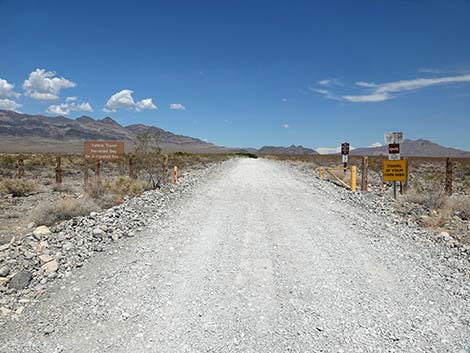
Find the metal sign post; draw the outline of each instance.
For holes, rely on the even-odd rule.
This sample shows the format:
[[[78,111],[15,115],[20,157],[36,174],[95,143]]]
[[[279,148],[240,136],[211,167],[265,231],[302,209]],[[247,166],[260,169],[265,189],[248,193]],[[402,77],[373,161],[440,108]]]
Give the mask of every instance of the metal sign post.
[[[346,172],[348,164],[348,159],[350,147],[350,144],[346,142],[345,142],[341,144],[341,149],[343,168],[344,174],[346,174]]]
[[[390,132],[384,134],[384,140],[387,145],[388,143],[388,160],[393,161],[400,161],[400,143],[403,143],[403,132]],[[396,199],[397,190],[397,186],[396,184],[397,180],[393,180],[393,191],[394,199]],[[384,165],[384,181],[385,179],[385,163]]]

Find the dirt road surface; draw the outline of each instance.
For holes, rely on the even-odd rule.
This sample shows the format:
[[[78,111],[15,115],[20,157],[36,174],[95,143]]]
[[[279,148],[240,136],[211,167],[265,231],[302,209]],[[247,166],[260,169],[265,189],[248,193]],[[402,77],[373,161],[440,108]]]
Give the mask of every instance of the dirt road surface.
[[[342,202],[338,188],[312,177],[306,177],[292,171],[287,165],[268,160],[239,159],[225,162],[216,173],[175,204],[171,213],[138,236],[99,255],[69,278],[57,282],[50,296],[26,311],[17,322],[13,321],[0,333],[0,352],[120,352],[179,352],[250,352],[254,353],[317,352],[468,352],[470,348],[470,306],[469,285],[462,273],[449,266],[444,257],[438,257],[440,247],[428,241],[416,242],[406,236],[407,228],[394,229],[383,217]]]

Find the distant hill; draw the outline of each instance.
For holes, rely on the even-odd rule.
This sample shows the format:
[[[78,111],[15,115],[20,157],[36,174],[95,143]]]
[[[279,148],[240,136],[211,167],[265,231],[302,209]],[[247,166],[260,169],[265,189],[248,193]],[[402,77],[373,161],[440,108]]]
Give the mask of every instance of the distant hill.
[[[440,145],[424,139],[412,140],[406,139],[400,146],[402,156],[436,157],[450,157],[459,158],[470,157],[470,152],[452,148],[446,147]],[[388,155],[388,146],[386,146],[363,148],[358,148],[350,151],[350,155],[366,155],[370,156],[377,155]]]
[[[301,146],[292,145],[288,147],[276,146],[264,146],[259,149],[254,153],[258,154],[277,154],[300,155],[315,155],[319,154],[318,152],[312,149]]]
[[[230,149],[212,144],[199,139],[182,135],[177,135],[154,126],[147,126],[142,124],[125,126],[121,125],[109,117],[99,120],[86,116],[75,119],[66,118],[62,116],[52,117],[41,115],[29,115],[6,110],[0,110],[0,152],[44,152],[67,153],[81,153],[83,149],[83,141],[88,140],[117,140],[124,141],[127,150],[132,149],[136,136],[147,131],[158,133],[160,140],[160,147],[166,152],[215,153],[221,153],[230,152]]]

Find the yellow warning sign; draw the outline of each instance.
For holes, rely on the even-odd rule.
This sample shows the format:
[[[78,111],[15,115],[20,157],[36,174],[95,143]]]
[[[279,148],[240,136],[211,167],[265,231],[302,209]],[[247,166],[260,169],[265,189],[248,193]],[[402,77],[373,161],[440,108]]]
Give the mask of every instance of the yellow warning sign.
[[[396,181],[405,182],[407,177],[406,162],[405,160],[383,160],[383,181],[385,182]]]

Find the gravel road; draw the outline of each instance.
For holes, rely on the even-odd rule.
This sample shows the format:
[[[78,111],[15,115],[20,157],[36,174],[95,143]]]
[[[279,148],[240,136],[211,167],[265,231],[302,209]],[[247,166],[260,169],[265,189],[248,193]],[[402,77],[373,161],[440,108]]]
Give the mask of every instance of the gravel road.
[[[468,280],[469,265],[464,258],[452,259],[444,246],[428,240],[415,241],[411,235],[416,230],[406,225],[390,226],[385,217],[342,200],[344,191],[326,182],[296,172],[283,163],[261,159],[236,159],[224,163],[205,181],[177,201],[161,221],[153,223],[141,234],[114,245],[66,278],[56,281],[50,295],[39,303],[27,308],[18,320],[9,322],[0,334],[0,352],[134,352],[250,352],[255,353],[310,352],[470,352],[470,290]]]

